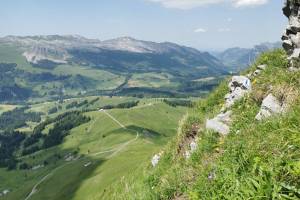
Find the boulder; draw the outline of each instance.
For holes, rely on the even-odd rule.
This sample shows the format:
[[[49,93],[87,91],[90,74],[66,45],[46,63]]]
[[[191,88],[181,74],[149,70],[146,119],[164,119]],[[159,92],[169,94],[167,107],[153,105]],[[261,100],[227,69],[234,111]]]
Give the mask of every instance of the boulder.
[[[206,122],[206,129],[215,131],[216,132],[220,134],[225,135],[229,134],[230,130],[230,127],[226,124],[222,122],[215,118],[213,119],[208,119]]]
[[[191,155],[191,154],[195,152],[198,146],[196,142],[196,139],[194,139],[194,141],[193,139],[189,145],[189,150],[188,150],[184,153],[184,157],[187,159],[189,159]]]
[[[185,159],[189,159],[191,155],[191,152],[190,151],[186,151],[184,154]]]
[[[283,107],[281,103],[278,101],[276,97],[275,97],[271,94],[270,94],[263,100],[260,111],[259,112],[255,118],[258,120],[262,120],[266,118],[271,117],[272,115],[281,113],[283,111]]]
[[[231,117],[232,111],[228,111],[225,113],[221,113],[219,114],[214,118],[221,122],[228,124],[231,122]]]
[[[230,93],[226,94],[225,97],[225,108],[228,108],[232,106],[236,101],[241,99],[247,92],[251,91],[251,82],[249,78],[245,76],[233,76],[231,81],[228,86],[230,90]]]
[[[258,69],[254,71],[253,76],[259,76],[257,75],[261,74],[262,71]]]
[[[195,152],[198,146],[195,140],[194,140],[190,143],[189,147],[190,145],[190,149],[192,153]]]
[[[154,156],[151,161],[153,167],[154,167],[158,164],[161,157],[159,154],[158,154],[154,155]]]
[[[229,87],[230,89],[239,87],[245,90],[250,90],[251,88],[251,81],[245,76],[233,76],[231,82],[229,83]]]
[[[235,88],[231,93],[225,95],[225,107],[228,108],[232,106],[237,101],[243,98],[247,92],[247,90],[244,90],[238,87],[239,88]]]
[[[257,69],[260,70],[266,70],[267,66],[268,65],[263,64],[265,65],[261,65],[257,66]]]

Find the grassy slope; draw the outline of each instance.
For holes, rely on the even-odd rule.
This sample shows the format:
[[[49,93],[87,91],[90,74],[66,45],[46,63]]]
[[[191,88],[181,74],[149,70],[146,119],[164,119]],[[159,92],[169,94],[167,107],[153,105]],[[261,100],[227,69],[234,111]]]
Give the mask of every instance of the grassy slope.
[[[139,173],[136,169],[140,167],[141,163],[147,163],[155,151],[160,148],[174,135],[178,121],[187,110],[184,108],[174,108],[160,102],[156,102],[152,100],[145,100],[145,104],[152,101],[153,105],[144,107],[143,102],[137,107],[132,109],[114,110],[108,111],[129,129],[123,129],[106,115],[100,111],[85,113],[93,118],[90,122],[74,129],[62,145],[46,150],[38,152],[33,155],[25,157],[22,159],[34,166],[42,163],[45,159],[52,160],[48,166],[35,170],[27,170],[8,172],[4,169],[0,169],[0,177],[2,181],[0,183],[0,191],[8,188],[13,191],[3,199],[24,199],[30,192],[33,186],[46,175],[52,171],[52,175],[38,187],[38,192],[33,195],[30,199],[34,200],[43,199],[67,200],[72,199],[101,199],[105,196],[110,199],[111,193],[107,193],[111,185],[118,181],[124,176],[131,173]],[[82,159],[68,163],[61,159],[55,157],[56,152],[62,156],[77,149],[82,156]],[[111,149],[114,151],[96,155],[92,154]],[[136,135],[136,131],[139,131],[140,137],[135,141]],[[89,167],[83,167],[87,162],[93,162]],[[141,130],[148,129],[150,132],[146,134]],[[110,98],[106,101],[112,101]]]
[[[65,80],[61,80],[45,82],[42,79],[37,82],[25,81],[22,79],[16,79],[19,86],[32,89],[39,96],[34,98],[34,100],[38,100],[39,98],[44,101],[49,100],[49,96],[57,95],[62,88],[65,95],[77,96],[79,92],[91,92],[90,95],[96,94],[97,91],[106,90],[114,90],[120,86],[124,86],[128,89],[141,88],[145,90],[145,88],[153,89],[153,88],[173,91],[178,90],[178,92],[187,94],[188,93],[195,96],[202,96],[211,90],[211,86],[216,85],[219,81],[219,77],[214,80],[208,80],[202,79],[200,85],[198,80],[196,88],[189,88],[193,85],[190,80],[183,77],[190,77],[189,74],[193,74],[193,69],[173,68],[172,69],[177,71],[177,75],[171,75],[170,73],[164,72],[160,73],[151,71],[143,73],[139,73],[133,72],[128,74],[117,71],[102,70],[88,66],[82,66],[75,64],[58,65],[55,69],[50,69],[35,67],[28,63],[22,54],[24,50],[15,45],[1,44],[0,46],[0,62],[7,63],[16,63],[19,69],[35,74],[46,72],[56,75],[65,75],[72,76]],[[204,78],[210,75],[207,70],[207,67],[198,67],[204,70],[203,73],[196,69],[194,75],[198,74],[199,76]],[[139,66],[142,67],[150,67],[148,66]],[[126,79],[130,77],[128,81]]]
[[[0,104],[0,115],[5,112],[10,111],[16,108],[18,106],[14,105]]]
[[[300,199],[300,193],[300,103],[299,99],[300,77],[300,72],[288,72],[285,54],[280,50],[261,55],[256,64],[267,64],[269,68],[253,81],[253,92],[233,106],[233,123],[230,134],[225,138],[204,129],[205,118],[215,116],[222,106],[224,97],[228,90],[226,81],[205,100],[200,101],[194,113],[192,113],[183,120],[177,138],[171,141],[164,151],[163,156],[158,166],[154,169],[149,166],[144,172],[144,176],[136,179],[127,179],[123,185],[118,185],[114,191],[116,199],[227,199]],[[280,116],[276,116],[258,123],[254,118],[259,110],[263,97],[270,93],[278,97],[286,97],[290,104],[290,108],[287,114]],[[195,126],[199,126],[198,135],[198,149],[189,160],[185,160],[179,150],[179,144],[187,145],[182,142]],[[254,66],[248,71],[254,71]]]
[[[86,88],[89,90],[105,90],[114,89],[125,82],[125,77],[118,75],[113,74],[109,72],[102,70],[98,70],[92,69],[88,67],[84,67],[75,65],[61,65],[53,70],[44,69],[40,68],[33,67],[30,63],[27,62],[24,56],[22,56],[22,51],[16,46],[12,45],[8,45],[0,44],[0,62],[9,63],[16,63],[20,69],[33,73],[37,73],[48,72],[52,73],[56,75],[70,75],[74,76],[79,75],[85,77],[94,82],[93,88]],[[56,81],[45,83],[35,84],[27,83],[23,83],[21,79],[18,81],[23,84],[20,84],[29,87],[33,87],[34,91],[38,92],[42,94],[49,91],[49,88],[58,87],[62,85],[60,81]],[[69,94],[78,94],[78,89],[73,90],[67,87],[66,92]],[[41,86],[47,87],[47,89],[42,89]]]

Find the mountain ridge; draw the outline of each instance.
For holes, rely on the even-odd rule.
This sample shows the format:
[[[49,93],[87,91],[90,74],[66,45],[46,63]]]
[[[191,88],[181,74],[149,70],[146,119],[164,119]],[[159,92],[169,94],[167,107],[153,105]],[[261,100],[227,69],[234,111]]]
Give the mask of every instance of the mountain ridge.
[[[91,39],[76,35],[49,35],[47,36],[8,36],[0,39],[0,59],[3,64],[7,63],[16,64],[16,79],[10,81],[20,86],[26,87],[32,90],[31,94],[37,97],[54,97],[74,95],[81,93],[88,93],[93,95],[102,94],[116,95],[116,93],[135,95],[142,93],[150,93],[154,95],[155,91],[168,95],[171,93],[176,94],[183,95],[187,89],[195,95],[210,90],[211,86],[216,84],[221,77],[227,74],[225,67],[219,60],[207,52],[201,52],[195,49],[168,42],[159,43],[139,40],[129,37],[124,37],[103,41]],[[57,77],[51,81],[46,83],[38,77],[42,77],[41,73],[46,73]],[[19,82],[24,73],[28,73],[37,77]],[[192,81],[213,76],[214,80],[203,83]],[[32,79],[39,81],[32,82]],[[7,96],[14,96],[11,93]]]

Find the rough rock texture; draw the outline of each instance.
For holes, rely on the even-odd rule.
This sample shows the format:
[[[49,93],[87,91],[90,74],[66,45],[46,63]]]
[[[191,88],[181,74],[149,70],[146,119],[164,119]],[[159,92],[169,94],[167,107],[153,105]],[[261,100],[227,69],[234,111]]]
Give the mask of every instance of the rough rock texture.
[[[161,157],[159,154],[158,154],[154,155],[154,156],[151,161],[152,166],[154,167],[158,164]]]
[[[230,93],[228,93],[225,97],[226,102],[225,103],[225,108],[229,108],[230,107],[238,100],[239,100],[244,97],[244,95],[250,91],[251,91],[251,83],[250,79],[245,76],[233,76],[231,82],[229,83]]]
[[[283,105],[278,101],[276,97],[275,97],[271,94],[270,94],[263,100],[260,111],[259,112],[256,117],[257,120],[261,120],[273,116],[271,115],[282,113],[284,109]]]
[[[231,121],[231,119],[230,117],[232,113],[232,111],[228,111],[225,113],[221,113],[214,118],[212,119],[208,119],[206,122],[206,129],[212,130],[219,133],[219,134],[226,135],[230,132],[230,128],[229,125]]]
[[[300,1],[294,0],[285,0],[285,3],[283,8],[283,12],[286,17],[288,17],[288,25],[282,36],[283,45],[282,45],[289,57],[290,67],[296,68],[296,62],[299,61],[300,57]]]
[[[189,150],[186,151],[184,155],[186,159],[189,159],[191,155],[191,154],[195,152],[198,146],[195,138],[189,145]]]

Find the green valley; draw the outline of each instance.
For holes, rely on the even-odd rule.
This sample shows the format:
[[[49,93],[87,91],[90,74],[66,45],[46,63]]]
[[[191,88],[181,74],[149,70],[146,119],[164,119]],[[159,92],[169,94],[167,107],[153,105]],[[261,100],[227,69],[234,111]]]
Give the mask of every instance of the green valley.
[[[150,160],[153,154],[173,137],[176,132],[178,120],[188,111],[186,107],[172,107],[162,102],[162,99],[142,99],[136,107],[121,109],[86,111],[82,114],[90,118],[90,121],[72,129],[70,133],[65,137],[64,142],[60,145],[38,151],[29,155],[17,157],[19,169],[25,162],[27,168],[7,171],[4,167],[0,171],[0,176],[2,180],[0,190],[8,189],[11,192],[3,198],[6,199],[39,199],[82,199],[83,197],[91,199],[104,198],[110,198],[110,187],[124,177],[132,173],[138,174]],[[119,105],[120,103],[129,101],[133,99],[114,97],[90,97],[86,100],[94,100],[93,105],[86,105],[97,108],[111,104]],[[58,104],[54,102],[40,104],[33,105],[27,110],[38,112],[47,113],[49,109]],[[69,105],[71,101],[79,99],[73,99],[61,104],[64,110],[64,105]],[[54,113],[47,117],[57,117],[59,113]],[[50,131],[53,126],[48,128]],[[49,114],[43,114],[42,117]]]

